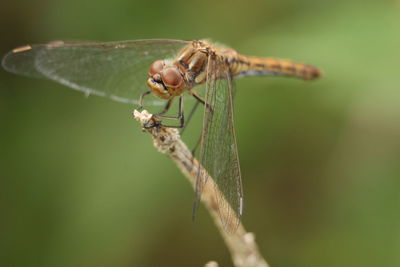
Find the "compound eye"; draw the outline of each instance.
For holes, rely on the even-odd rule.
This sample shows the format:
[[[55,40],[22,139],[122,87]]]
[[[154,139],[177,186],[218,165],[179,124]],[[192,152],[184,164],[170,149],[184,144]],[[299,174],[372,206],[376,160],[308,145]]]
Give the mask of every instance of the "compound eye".
[[[161,77],[162,79],[164,84],[169,87],[177,87],[181,85],[183,81],[183,79],[178,70],[174,68],[169,68],[161,72]]]
[[[158,60],[154,62],[153,62],[150,67],[149,71],[149,75],[152,76],[155,74],[160,72],[164,67],[164,61],[162,60]]]

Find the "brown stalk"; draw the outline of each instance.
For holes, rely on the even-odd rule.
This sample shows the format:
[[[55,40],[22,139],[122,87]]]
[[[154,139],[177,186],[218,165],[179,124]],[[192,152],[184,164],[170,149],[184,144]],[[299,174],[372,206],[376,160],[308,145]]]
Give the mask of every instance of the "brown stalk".
[[[227,247],[231,254],[234,265],[238,267],[270,267],[260,253],[253,233],[246,232],[244,226],[240,223],[237,230],[233,233],[228,233],[224,228],[219,216],[215,196],[215,190],[219,190],[214,185],[214,180],[209,176],[208,181],[204,187],[201,200],[209,212]],[[174,128],[169,128],[161,126],[160,122],[144,109],[142,112],[135,110],[133,113],[134,118],[141,123],[143,130],[151,135],[155,147],[161,152],[169,156],[182,172],[194,188],[195,188],[197,174],[200,168],[202,168],[197,159],[192,156],[191,152],[186,145],[180,138],[179,131]],[[205,266],[219,266],[214,262],[209,262]]]

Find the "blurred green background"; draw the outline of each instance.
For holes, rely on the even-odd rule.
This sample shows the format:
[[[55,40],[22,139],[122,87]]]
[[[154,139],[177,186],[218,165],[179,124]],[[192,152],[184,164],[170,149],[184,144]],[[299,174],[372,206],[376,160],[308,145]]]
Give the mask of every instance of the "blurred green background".
[[[244,224],[248,230],[255,233],[262,253],[272,266],[400,266],[400,7],[400,1],[343,1],[301,1],[255,0],[239,1],[53,0],[2,1],[0,12],[0,55],[19,45],[65,39],[108,41],[145,38],[210,39],[226,44],[245,54],[289,58],[314,64],[322,68],[327,76],[315,82],[283,78],[249,78],[237,80],[236,123],[245,195]],[[0,266],[201,266],[212,259],[224,266],[231,266],[230,256],[207,213],[202,207],[195,222],[191,221],[193,191],[174,164],[152,147],[151,140],[131,117],[133,107],[97,97],[85,98],[82,94],[52,82],[21,77],[0,70]],[[183,138],[190,144],[195,142],[201,127],[201,113]]]

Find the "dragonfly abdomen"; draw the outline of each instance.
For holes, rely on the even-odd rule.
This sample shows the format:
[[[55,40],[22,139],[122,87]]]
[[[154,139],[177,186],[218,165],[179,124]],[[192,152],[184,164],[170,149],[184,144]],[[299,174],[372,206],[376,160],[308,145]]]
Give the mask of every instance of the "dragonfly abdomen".
[[[290,76],[306,80],[311,80],[320,77],[322,74],[320,70],[313,66],[302,63],[294,62],[290,60],[273,58],[245,57],[247,56],[239,55],[232,63],[231,71],[233,75],[238,77],[249,76]]]

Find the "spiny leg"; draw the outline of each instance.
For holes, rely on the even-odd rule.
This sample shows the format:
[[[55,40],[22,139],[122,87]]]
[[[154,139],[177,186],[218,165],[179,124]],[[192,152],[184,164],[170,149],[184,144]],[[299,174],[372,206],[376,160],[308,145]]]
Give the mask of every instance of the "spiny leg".
[[[213,111],[212,107],[207,103],[206,102],[195,90],[191,90],[190,92],[192,95],[197,101],[189,116],[185,125],[182,131],[181,132],[181,137],[183,133],[183,132],[188,124],[195,111],[198,106],[199,103],[201,103],[207,107],[205,108],[209,108],[211,112],[212,111]],[[195,147],[191,150],[193,156],[194,154],[195,156],[196,151],[199,146],[201,142],[201,135],[200,135],[196,143]]]
[[[161,115],[167,112],[171,106],[173,99],[168,100],[168,101],[164,108],[160,113],[156,114],[152,116],[170,119],[179,119],[181,124],[177,126],[173,126],[163,125],[165,127],[178,128],[182,128],[184,124],[183,104],[183,96],[180,96],[179,101],[179,108],[178,115],[177,117]],[[144,106],[144,97],[150,94],[152,92],[150,90],[143,92],[140,96],[139,101],[139,105],[138,110],[142,110]],[[151,125],[153,126],[149,126],[149,128],[157,126],[155,125]]]
[[[190,113],[187,119],[185,124],[180,133],[180,136],[182,136],[185,130],[191,119],[198,107],[200,103],[204,104],[203,102],[198,100],[199,99],[195,97],[196,101],[197,100]],[[192,154],[193,155],[194,155],[201,141],[201,135],[200,135],[197,142],[196,143],[195,147],[191,150]]]
[[[181,137],[182,136],[185,130],[191,119],[198,107],[201,102],[199,101],[197,101],[191,110],[191,112],[189,114],[188,118],[187,118],[184,126],[180,132]]]
[[[169,108],[170,108],[173,101],[173,97],[172,99],[168,100],[163,110],[157,114],[154,115],[158,116],[164,114],[167,112],[168,112]]]
[[[175,126],[176,125],[163,125],[161,126],[172,128],[183,128],[184,126],[185,121],[184,119],[183,100],[183,96],[182,94],[179,98],[178,114],[176,117],[157,114],[153,115],[154,117],[159,118],[171,119],[180,121],[180,124]]]
[[[193,96],[193,97],[204,105],[208,108],[211,110],[209,111],[213,111],[213,108],[209,105],[211,104],[206,103],[206,101],[196,92],[198,91],[192,90],[190,92]]]
[[[150,90],[143,92],[140,96],[139,101],[139,105],[138,109],[140,112],[143,108],[144,104],[144,98],[145,96],[150,94],[152,92]]]

